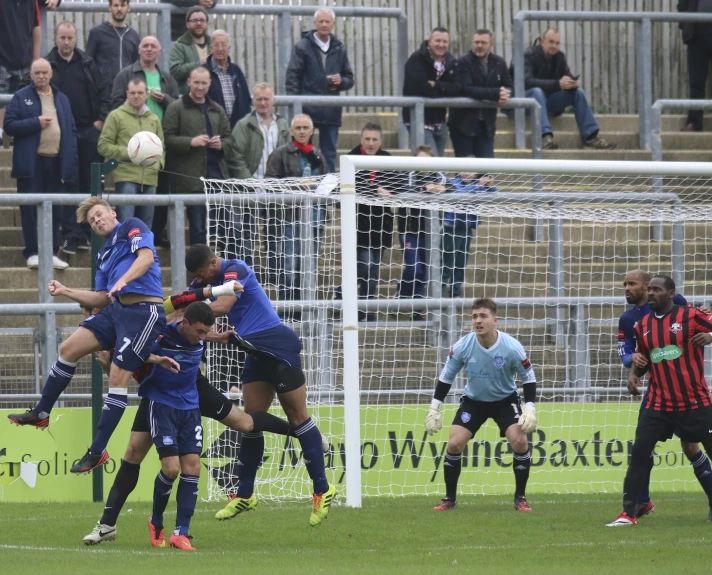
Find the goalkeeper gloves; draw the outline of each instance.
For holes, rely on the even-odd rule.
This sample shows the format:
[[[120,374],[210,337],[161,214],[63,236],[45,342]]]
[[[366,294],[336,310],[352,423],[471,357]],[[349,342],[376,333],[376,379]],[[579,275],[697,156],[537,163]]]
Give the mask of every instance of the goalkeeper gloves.
[[[537,421],[534,403],[530,402],[525,404],[523,412],[519,417],[518,422],[523,433],[528,434],[534,432],[537,428]]]
[[[442,416],[440,409],[442,402],[436,399],[433,399],[430,407],[426,416],[425,423],[426,430],[429,435],[433,435],[441,430],[443,426],[442,421]]]

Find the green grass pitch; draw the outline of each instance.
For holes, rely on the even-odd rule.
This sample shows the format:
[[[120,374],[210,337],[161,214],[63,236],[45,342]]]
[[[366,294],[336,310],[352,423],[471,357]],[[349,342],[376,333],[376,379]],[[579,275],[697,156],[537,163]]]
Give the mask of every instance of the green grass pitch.
[[[200,502],[191,526],[197,553],[150,547],[146,524],[150,503],[130,503],[118,524],[118,540],[87,548],[81,541],[101,514],[102,504],[20,504],[0,502],[0,572],[16,572],[121,574],[236,573],[328,574],[349,573],[486,573],[576,573],[686,573],[709,573],[712,525],[706,522],[708,511],[704,495],[659,492],[654,497],[656,512],[632,528],[604,528],[604,524],[617,516],[620,505],[619,495],[532,495],[532,514],[516,513],[508,496],[463,497],[455,510],[443,513],[430,511],[437,499],[419,497],[367,499],[359,510],[334,505],[327,520],[317,528],[308,527],[309,503],[260,503],[256,510],[222,523],[212,517],[221,504]],[[175,501],[171,502],[166,518],[167,528],[174,523]]]

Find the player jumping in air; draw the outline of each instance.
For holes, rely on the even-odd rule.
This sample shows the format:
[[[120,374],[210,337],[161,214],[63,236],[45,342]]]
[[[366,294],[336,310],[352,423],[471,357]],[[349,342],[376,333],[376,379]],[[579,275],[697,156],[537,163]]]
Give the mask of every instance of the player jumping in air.
[[[464,336],[452,347],[439,379],[425,422],[426,431],[431,435],[442,430],[442,416],[440,408],[460,370],[466,367],[468,379],[460,405],[452,424],[443,466],[446,496],[433,510],[444,511],[455,508],[458,481],[461,471],[461,458],[466,445],[489,418],[494,419],[500,430],[500,436],[507,438],[513,451],[515,483],[514,509],[518,511],[530,512],[531,508],[527,502],[525,492],[531,465],[531,456],[527,435],[537,429],[534,401],[536,397],[536,378],[531,364],[522,345],[514,338],[497,329],[497,307],[494,300],[486,298],[474,301],[472,313],[473,332]],[[525,405],[522,411],[516,384],[517,373],[522,381]]]
[[[105,240],[97,258],[96,291],[70,289],[54,281],[49,284],[50,294],[54,296],[64,295],[84,306],[101,309],[98,314],[90,317],[61,345],[59,358],[50,371],[42,391],[42,397],[37,406],[23,414],[12,414],[8,416],[13,423],[44,428],[48,426],[51,409],[74,375],[77,363],[83,357],[99,350],[115,349],[109,379],[109,388],[94,440],[86,454],[70,469],[74,473],[88,472],[110,459],[105,447],[119,423],[127,404],[128,384],[132,374],[148,357],[153,344],[165,325],[161,271],[153,240],[153,235],[141,220],[132,217],[120,224],[110,205],[99,197],[91,197],[78,204],[77,219],[80,223],[88,222],[94,232]]]
[[[622,314],[619,320],[618,343],[618,352],[625,367],[632,368],[636,346],[635,329],[644,316],[648,315],[651,311],[648,301],[648,286],[651,278],[650,274],[642,270],[637,269],[629,272],[625,277],[623,282],[626,301],[633,306]],[[696,476],[707,496],[712,509],[712,468],[709,460],[696,441],[687,441],[677,428],[674,433],[680,438],[682,450],[692,465]],[[649,495],[650,474],[655,463],[652,451],[648,460],[647,475],[647,480],[640,494],[635,511],[636,518],[640,518],[654,511],[655,506]],[[673,304],[683,307],[687,306],[687,302],[683,296],[677,293],[673,297]],[[641,403],[640,415],[643,414],[647,400],[647,390]],[[643,359],[642,368],[648,360]]]
[[[247,353],[242,376],[244,406],[246,411],[266,411],[272,403],[276,394],[292,428],[301,445],[307,470],[313,483],[312,511],[309,525],[316,526],[326,518],[336,493],[335,487],[327,482],[322,449],[322,436],[307,410],[305,376],[301,366],[301,341],[294,331],[282,323],[250,267],[242,259],[224,260],[216,256],[208,246],[196,243],[187,250],[185,261],[187,269],[194,279],[193,288],[204,287],[209,284],[219,285],[229,281],[238,281],[243,287],[243,291],[234,295],[221,296],[209,304],[216,316],[225,314],[237,333],[236,339],[240,348]],[[253,509],[258,503],[253,491],[257,470],[262,461],[264,450],[264,438],[260,432],[243,434],[239,454],[238,486],[236,494],[222,511],[216,514],[217,519],[229,519],[242,512]]]
[[[683,437],[702,442],[707,454],[712,448],[712,403],[709,389],[704,378],[704,346],[712,341],[712,317],[690,307],[681,307],[674,304],[675,284],[669,276],[657,275],[650,280],[648,287],[648,304],[653,312],[641,318],[636,327],[637,352],[645,358],[645,367],[639,367],[634,361],[628,380],[628,390],[639,395],[640,377],[650,371],[649,384],[643,411],[638,420],[631,456],[623,487],[623,513],[607,527],[636,525],[636,506],[648,480],[649,457],[658,442],[668,440],[676,428]],[[707,519],[712,521],[712,511]]]

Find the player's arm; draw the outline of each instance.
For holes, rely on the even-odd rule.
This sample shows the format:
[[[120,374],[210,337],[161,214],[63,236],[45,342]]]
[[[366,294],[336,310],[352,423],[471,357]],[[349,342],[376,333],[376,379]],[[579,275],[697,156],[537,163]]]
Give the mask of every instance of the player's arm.
[[[712,315],[703,312],[695,309],[692,324],[695,333],[690,340],[690,342],[693,346],[702,347],[712,342],[712,319]]]
[[[624,320],[623,316],[619,319],[618,338],[618,353],[624,366],[625,367],[630,368],[632,364],[632,357],[636,347],[635,338],[635,333],[631,326],[626,322]]]
[[[180,364],[170,357],[153,354],[150,354],[148,358],[145,363],[153,364],[158,365],[163,368],[173,373],[180,373]]]
[[[533,367],[523,347],[520,344],[516,350],[518,355],[517,360],[516,369],[522,382],[522,387],[525,403],[522,414],[519,418],[518,422],[521,427],[522,432],[526,434],[534,432],[537,428],[537,420],[535,407],[536,395],[536,379]]]
[[[196,301],[202,301],[216,297],[240,293],[244,288],[238,281],[230,281],[220,286],[191,289],[186,290],[177,294],[174,294],[164,298],[164,306],[166,314],[172,313],[180,309],[186,308],[187,306]]]
[[[143,276],[154,263],[154,257],[153,250],[149,248],[139,248],[135,253],[136,259],[125,273],[117,281],[113,287],[108,291],[108,295],[112,296],[116,295],[131,282]]]
[[[68,288],[55,280],[51,280],[48,284],[48,289],[51,296],[64,296],[76,302],[85,307],[94,308],[104,308],[109,302],[106,296],[107,290],[96,291],[86,290],[80,290]]]
[[[464,361],[462,357],[462,348],[460,339],[450,351],[444,367],[440,375],[425,421],[426,430],[429,435],[433,435],[442,429],[442,419],[441,406],[450,390],[455,378],[464,365]]]
[[[236,332],[233,330],[229,330],[221,332],[213,331],[207,333],[203,340],[204,342],[208,342],[221,344],[226,345],[228,344],[231,336],[236,335]]]

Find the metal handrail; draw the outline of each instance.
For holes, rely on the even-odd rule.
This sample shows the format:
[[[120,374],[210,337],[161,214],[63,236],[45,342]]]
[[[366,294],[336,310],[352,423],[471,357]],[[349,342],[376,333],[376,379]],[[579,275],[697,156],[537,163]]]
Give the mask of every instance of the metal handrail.
[[[552,11],[519,11],[514,18],[514,80],[515,94],[522,97],[525,93],[524,78],[524,21],[573,21],[636,22],[638,105],[640,132],[639,140],[641,149],[650,150],[651,144],[652,69],[652,22],[712,22],[712,13],[639,12]],[[525,124],[523,111],[515,111],[515,137],[516,147],[522,150],[525,146]]]
[[[663,161],[662,124],[662,113],[667,110],[679,111],[686,110],[712,110],[712,100],[671,99],[660,99],[655,102],[651,108],[651,149],[653,161]]]

